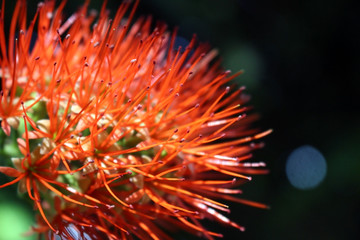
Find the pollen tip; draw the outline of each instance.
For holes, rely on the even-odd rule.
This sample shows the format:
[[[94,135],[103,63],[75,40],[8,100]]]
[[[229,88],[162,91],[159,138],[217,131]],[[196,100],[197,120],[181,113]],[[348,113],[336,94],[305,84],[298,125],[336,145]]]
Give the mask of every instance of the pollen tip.
[[[40,59],[40,57],[38,55],[35,59],[36,61]]]
[[[239,115],[237,119],[237,121],[242,119],[246,117],[246,116],[245,112],[244,114]]]
[[[226,88],[226,93],[229,93],[230,89],[230,87],[228,85]]]

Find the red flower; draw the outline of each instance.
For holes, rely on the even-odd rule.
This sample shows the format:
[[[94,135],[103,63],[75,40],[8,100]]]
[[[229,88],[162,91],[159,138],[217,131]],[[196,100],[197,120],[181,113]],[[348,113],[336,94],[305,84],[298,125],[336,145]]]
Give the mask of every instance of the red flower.
[[[217,53],[206,45],[197,44],[194,37],[185,49],[173,49],[176,33],[170,34],[161,23],[152,32],[150,19],[141,19],[130,25],[138,1],[131,9],[128,18],[123,18],[131,5],[123,2],[112,21],[108,17],[105,3],[98,17],[87,12],[87,4],[65,21],[62,16],[65,1],[55,10],[55,1],[49,1],[39,4],[37,13],[28,26],[26,22],[26,1],[19,0],[13,15],[8,44],[4,32],[4,3],[0,24],[1,75],[3,89],[0,105],[0,115],[4,132],[10,136],[10,126],[21,136],[18,140],[20,150],[24,157],[13,160],[15,168],[0,165],[0,172],[16,179],[0,186],[1,188],[18,182],[20,190],[32,199],[41,216],[34,230],[51,239],[58,235],[67,239],[126,239],[134,235],[141,239],[170,239],[165,230],[182,229],[194,234],[201,232],[206,239],[223,236],[202,227],[201,220],[207,218],[244,230],[244,228],[223,216],[230,211],[220,200],[228,200],[262,208],[266,205],[231,196],[242,192],[236,187],[252,179],[249,175],[267,173],[263,168],[264,164],[251,162],[251,152],[262,146],[257,140],[270,133],[270,129],[262,133],[248,128],[254,117],[246,115],[248,107],[244,106],[247,100],[243,95],[243,88],[237,89],[228,83],[242,72],[233,75],[220,70],[218,62],[212,63]],[[24,129],[10,123],[22,116],[24,124]],[[34,30],[38,32],[34,48],[29,48]]]

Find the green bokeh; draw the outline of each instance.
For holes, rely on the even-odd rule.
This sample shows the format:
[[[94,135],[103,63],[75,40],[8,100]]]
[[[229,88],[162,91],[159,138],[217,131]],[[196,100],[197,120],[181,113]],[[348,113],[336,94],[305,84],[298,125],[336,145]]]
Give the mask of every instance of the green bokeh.
[[[34,221],[34,217],[31,212],[28,205],[19,201],[13,199],[12,195],[7,193],[6,191],[2,190],[0,193],[0,240],[18,240],[22,239],[27,240],[31,240],[36,239],[35,235],[26,236],[23,234],[29,232]]]

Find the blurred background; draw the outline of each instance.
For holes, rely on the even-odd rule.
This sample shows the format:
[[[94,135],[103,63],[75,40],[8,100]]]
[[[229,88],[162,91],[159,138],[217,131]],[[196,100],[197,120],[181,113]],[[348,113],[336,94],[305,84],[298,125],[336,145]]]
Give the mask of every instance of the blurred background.
[[[311,1],[259,0],[142,0],[136,15],[152,15],[154,19],[168,23],[170,30],[179,27],[179,36],[186,40],[196,33],[200,41],[209,43],[219,51],[225,69],[231,69],[233,73],[244,68],[245,73],[236,79],[237,83],[247,87],[247,94],[251,95],[251,104],[262,117],[255,125],[264,130],[271,128],[275,131],[263,140],[267,143],[265,148],[255,153],[255,160],[266,161],[270,174],[262,176],[255,176],[251,182],[243,186],[244,193],[242,197],[268,204],[272,209],[264,210],[230,203],[232,212],[230,218],[247,228],[244,233],[212,223],[208,225],[225,234],[223,239],[360,239],[360,153],[358,149],[360,141],[360,29],[360,5],[358,1],[315,0]],[[0,191],[0,240],[13,240],[4,234],[5,226],[14,228],[13,232],[26,231],[28,225],[32,220],[31,206],[17,201],[15,188],[10,187]],[[303,182],[297,185],[289,181],[288,177],[297,176],[304,181],[315,179],[312,183]],[[71,13],[78,8],[80,1],[69,1],[67,8]],[[310,146],[317,153],[293,151],[304,145]],[[120,1],[109,0],[108,8],[114,13]],[[91,7],[99,9],[102,1],[91,0]],[[315,164],[301,164],[304,159],[311,159]],[[287,161],[296,161],[291,169],[286,167]],[[36,8],[35,4],[30,11],[31,17]],[[319,161],[324,164],[316,165]]]

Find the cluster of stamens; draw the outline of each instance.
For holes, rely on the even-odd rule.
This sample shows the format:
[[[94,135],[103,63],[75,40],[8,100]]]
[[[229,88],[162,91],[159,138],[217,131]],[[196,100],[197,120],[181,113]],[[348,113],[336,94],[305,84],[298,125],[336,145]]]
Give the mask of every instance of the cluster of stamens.
[[[131,23],[137,3],[126,17],[130,4],[122,3],[113,20],[109,20],[105,4],[97,17],[93,13],[87,14],[87,3],[64,22],[62,11],[65,1],[55,8],[55,1],[48,1],[39,5],[34,19],[28,24],[26,20],[26,1],[19,0],[13,14],[9,34],[5,35],[4,6],[2,6],[0,26],[0,48],[1,54],[0,73],[2,84],[0,99],[0,113],[1,125],[6,144],[17,145],[19,152],[11,155],[12,167],[0,161],[0,172],[14,178],[0,186],[1,188],[17,183],[19,192],[32,199],[40,217],[33,230],[42,233],[49,239],[57,235],[69,239],[126,239],[133,235],[141,239],[166,239],[170,238],[165,232],[174,227],[211,239],[222,235],[206,229],[201,223],[202,219],[209,218],[241,230],[245,229],[223,215],[230,210],[220,200],[228,200],[263,208],[265,205],[233,196],[242,192],[236,187],[252,179],[249,175],[266,173],[263,163],[250,162],[252,151],[263,146],[256,141],[269,133],[248,129],[254,117],[247,115],[246,98],[242,97],[244,88],[237,89],[229,82],[242,72],[232,75],[227,71],[222,73],[217,62],[213,64],[216,53],[205,44],[198,45],[194,37],[184,49],[174,47],[176,33],[169,35],[163,23],[151,32],[151,20],[146,18]]]

